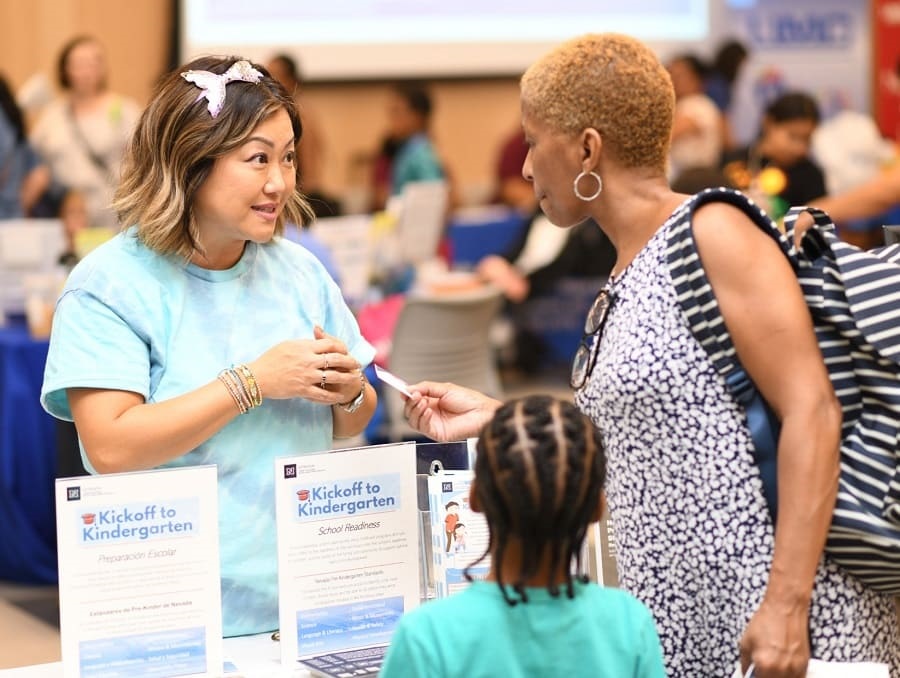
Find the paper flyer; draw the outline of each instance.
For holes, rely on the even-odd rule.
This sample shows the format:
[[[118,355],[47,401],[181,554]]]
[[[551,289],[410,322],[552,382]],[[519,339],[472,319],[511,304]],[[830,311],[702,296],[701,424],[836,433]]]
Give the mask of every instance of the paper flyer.
[[[607,514],[602,519],[592,526],[593,558],[592,568],[596,573],[596,581],[603,586],[618,587],[618,578],[615,559],[616,554],[615,537],[612,524]]]
[[[434,593],[437,598],[446,597],[468,586],[470,582],[466,575],[466,567],[472,579],[484,579],[490,571],[490,558],[486,557],[475,566],[471,566],[487,550],[489,542],[489,532],[487,523],[483,515],[472,510],[469,501],[469,494],[474,473],[470,471],[446,471],[428,478],[431,524],[432,546],[434,562]]]
[[[442,443],[420,442],[416,444],[417,472],[417,490],[420,515],[420,577],[422,586],[420,597],[423,602],[435,597],[435,589],[434,560],[428,480],[430,476],[438,475],[446,470],[467,470],[472,468],[476,439],[471,438],[466,440]]]
[[[279,580],[279,608],[282,664],[292,666],[298,659],[326,653],[387,644],[401,615],[419,604],[419,580],[415,451],[414,442],[279,459],[275,461]]]
[[[890,678],[890,669],[886,664],[867,662],[828,662],[815,659],[810,659],[807,667],[806,678]],[[738,662],[732,678],[753,678],[754,672],[752,667],[744,675]]]
[[[215,466],[187,468],[58,479],[56,488],[61,646],[64,678],[119,678],[220,675],[222,671],[222,632],[219,563],[217,478]]]

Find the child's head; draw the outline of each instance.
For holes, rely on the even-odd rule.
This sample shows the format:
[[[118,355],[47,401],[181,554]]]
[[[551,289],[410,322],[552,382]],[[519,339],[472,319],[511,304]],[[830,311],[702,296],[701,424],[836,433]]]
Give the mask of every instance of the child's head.
[[[466,529],[465,524],[461,523],[457,523],[454,527],[453,532],[455,537],[465,536]]]
[[[816,100],[805,92],[786,92],[768,105],[764,113],[760,138],[760,151],[776,165],[787,168],[806,158],[810,152],[812,136],[820,121],[820,113]]]
[[[389,102],[388,113],[391,138],[398,140],[404,140],[427,129],[432,111],[432,100],[424,84],[408,83],[394,87]]]
[[[559,591],[554,581],[565,580],[569,597],[574,594],[571,566],[574,558],[579,576],[584,578],[580,554],[588,526],[600,518],[606,463],[599,433],[590,421],[573,404],[545,396],[531,396],[504,404],[481,432],[478,441],[471,507],[484,513],[490,529],[490,550],[497,579],[507,601],[513,603],[504,586],[509,583],[524,601],[526,583],[549,564],[549,590],[555,596]],[[520,571],[513,582],[503,582],[501,565],[512,539],[522,557]]]

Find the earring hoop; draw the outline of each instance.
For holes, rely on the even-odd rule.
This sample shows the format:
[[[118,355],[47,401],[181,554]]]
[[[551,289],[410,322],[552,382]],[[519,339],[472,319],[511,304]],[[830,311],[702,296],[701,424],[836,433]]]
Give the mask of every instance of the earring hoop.
[[[588,172],[582,171],[576,177],[573,183],[573,189],[576,196],[583,201],[588,202],[595,200],[600,194],[603,188],[603,183],[600,175],[593,171]],[[579,182],[588,175],[597,181],[597,187],[594,193],[590,196],[586,196],[581,193],[579,189]]]

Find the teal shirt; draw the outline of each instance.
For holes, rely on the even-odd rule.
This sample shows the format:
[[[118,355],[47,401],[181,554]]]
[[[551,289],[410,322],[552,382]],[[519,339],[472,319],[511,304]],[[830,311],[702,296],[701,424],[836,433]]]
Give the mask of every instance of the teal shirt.
[[[392,163],[391,170],[392,195],[400,195],[406,183],[421,181],[436,181],[444,178],[444,173],[439,160],[429,139],[425,134],[417,134],[407,140],[398,151]]]
[[[594,678],[665,678],[660,644],[652,617],[646,607],[624,591],[587,584],[576,584],[576,597],[570,600],[563,592],[555,598],[545,589],[528,588],[528,603],[508,606],[496,583],[483,581],[474,583],[462,592],[445,599],[429,602],[402,617],[393,637],[380,676],[384,678],[477,678],[481,677],[528,678],[555,676]]]
[[[214,381],[222,368],[253,361],[274,345],[289,339],[312,339],[315,324],[342,340],[361,365],[371,362],[375,351],[361,336],[355,319],[343,300],[339,289],[320,263],[301,246],[279,238],[262,246],[249,242],[239,263],[227,270],[209,270],[154,253],[138,241],[132,228],[94,250],[72,270],[55,312],[41,399],[46,410],[58,418],[72,419],[65,389],[76,387],[123,390],[141,394],[147,403],[164,401]],[[331,449],[332,443],[332,412],[329,406],[299,399],[264,401],[262,406],[236,418],[199,447],[163,466],[217,465],[224,635],[233,636],[272,630],[278,627],[277,580],[274,492],[274,458]]]

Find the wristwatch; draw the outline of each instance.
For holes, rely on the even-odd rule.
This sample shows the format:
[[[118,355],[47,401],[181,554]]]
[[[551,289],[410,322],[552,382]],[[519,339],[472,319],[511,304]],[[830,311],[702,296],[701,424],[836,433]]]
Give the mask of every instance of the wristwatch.
[[[365,400],[366,386],[366,381],[364,375],[361,375],[361,389],[358,395],[352,400],[346,403],[339,404],[340,407],[347,413],[351,414],[357,411],[361,407]]]

